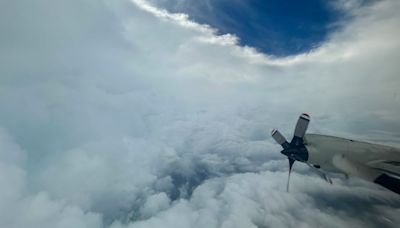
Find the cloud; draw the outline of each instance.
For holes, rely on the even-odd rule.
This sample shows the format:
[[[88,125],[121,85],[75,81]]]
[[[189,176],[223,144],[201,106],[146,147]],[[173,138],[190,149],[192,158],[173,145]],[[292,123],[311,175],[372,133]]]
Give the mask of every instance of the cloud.
[[[296,164],[291,186],[292,194],[286,193],[287,161],[278,153],[279,149],[268,136],[270,127],[279,127],[287,136],[291,135],[296,115],[308,110],[313,117],[310,131],[337,134],[399,145],[398,72],[399,43],[397,33],[399,3],[395,1],[382,1],[362,8],[350,7],[349,12],[354,14],[354,20],[348,21],[344,29],[332,35],[329,41],[313,52],[288,58],[273,58],[257,52],[250,47],[239,47],[235,35],[216,36],[214,29],[189,20],[184,14],[172,14],[142,1],[122,1],[107,2],[87,0],[76,2],[20,1],[11,3],[0,3],[0,27],[5,35],[0,37],[0,163],[0,226],[9,227],[231,227],[291,227],[396,226],[400,203],[397,196],[377,186],[354,179],[347,181],[335,176],[333,186],[326,184],[301,164]]]
[[[44,192],[31,193],[28,184],[30,176],[22,162],[20,157],[25,156],[25,151],[22,150],[4,130],[0,131],[2,159],[0,163],[0,183],[2,187],[0,191],[0,223],[2,227],[93,227],[101,227],[101,215],[90,212],[86,212],[76,206],[66,204],[65,199],[56,200],[50,198],[48,193]],[[9,159],[4,159],[6,157]]]

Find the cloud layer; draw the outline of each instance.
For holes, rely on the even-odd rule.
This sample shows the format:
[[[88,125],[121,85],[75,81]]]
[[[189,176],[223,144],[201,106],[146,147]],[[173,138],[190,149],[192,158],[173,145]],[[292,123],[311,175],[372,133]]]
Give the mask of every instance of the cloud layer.
[[[291,184],[292,194],[286,193],[287,161],[278,153],[279,149],[268,136],[270,127],[279,127],[289,138],[299,112],[308,111],[313,117],[310,131],[341,135],[399,145],[399,65],[399,2],[386,0],[359,9],[353,1],[339,1],[336,6],[345,8],[355,17],[314,52],[287,58],[272,58],[249,47],[239,47],[235,35],[216,36],[215,29],[188,20],[186,15],[168,13],[141,0],[101,1],[88,0],[76,2],[39,0],[0,3],[0,106],[0,227],[282,227],[371,227],[380,226],[395,227],[399,222],[400,202],[397,196],[377,186],[355,179],[346,180],[334,176],[334,186],[326,184],[301,164],[296,164]]]

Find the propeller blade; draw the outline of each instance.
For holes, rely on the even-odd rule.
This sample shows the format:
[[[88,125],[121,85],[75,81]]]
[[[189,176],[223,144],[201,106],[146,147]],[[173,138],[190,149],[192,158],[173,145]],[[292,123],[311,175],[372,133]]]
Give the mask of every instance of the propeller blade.
[[[285,149],[289,148],[289,144],[286,139],[278,130],[274,129],[273,129],[271,133],[271,134],[275,141],[279,144]]]
[[[328,175],[327,175],[322,171],[316,168],[312,165],[308,163],[305,163],[314,171],[327,182],[330,184],[332,184],[333,183],[331,179],[330,179]]]
[[[291,172],[293,165],[295,161],[294,159],[288,158],[289,162],[289,170],[288,174],[287,187],[287,192],[289,192],[289,185]]]
[[[296,125],[294,133],[294,136],[299,138],[303,138],[308,127],[310,120],[310,116],[308,114],[304,113],[299,117],[299,118]]]

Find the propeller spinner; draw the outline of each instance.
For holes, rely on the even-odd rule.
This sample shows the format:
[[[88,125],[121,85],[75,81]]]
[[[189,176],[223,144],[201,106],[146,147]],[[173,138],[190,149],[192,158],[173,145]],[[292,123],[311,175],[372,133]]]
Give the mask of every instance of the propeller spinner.
[[[283,147],[282,154],[288,157],[289,165],[289,169],[287,185],[287,191],[289,191],[289,184],[290,176],[293,165],[295,161],[303,162],[307,164],[311,167],[315,168],[308,163],[307,163],[308,159],[308,152],[304,144],[304,136],[307,130],[310,120],[310,116],[304,112],[298,119],[294,132],[294,135],[290,143],[286,139],[277,129],[272,130],[271,134],[275,141]],[[331,180],[324,173],[323,175],[324,179],[331,183]],[[321,172],[323,171],[317,170],[317,171]]]

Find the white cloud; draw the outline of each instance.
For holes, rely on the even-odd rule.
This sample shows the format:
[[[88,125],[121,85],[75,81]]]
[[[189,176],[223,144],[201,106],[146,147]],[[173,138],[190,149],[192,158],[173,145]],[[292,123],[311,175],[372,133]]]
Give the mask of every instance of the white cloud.
[[[3,227],[68,227],[101,227],[101,215],[95,213],[83,211],[81,208],[71,205],[66,204],[63,200],[52,200],[46,192],[31,193],[28,185],[30,174],[25,169],[24,165],[19,162],[20,159],[15,156],[17,154],[23,157],[25,152],[20,149],[6,132],[0,132],[2,154],[14,159],[4,160],[3,158],[0,162],[0,182],[1,186],[0,195],[0,226]]]
[[[190,21],[186,15],[169,13],[142,1],[98,1],[86,0],[78,2],[16,1],[10,4],[0,3],[0,23],[4,36],[0,36],[0,125],[3,129],[0,135],[0,227],[11,227],[236,227],[292,227],[395,226],[400,203],[397,196],[374,185],[356,180],[344,181],[337,177],[333,186],[329,186],[301,165],[296,163],[292,183],[292,195],[285,192],[287,164],[268,135],[271,127],[280,127],[289,137],[298,113],[308,111],[314,116],[310,131],[345,135],[399,144],[398,71],[399,43],[398,39],[399,5],[396,1],[381,1],[364,8],[346,7],[355,16],[324,45],[310,53],[286,58],[273,58],[257,52],[250,47],[238,47],[235,35],[216,36],[213,28]]]

